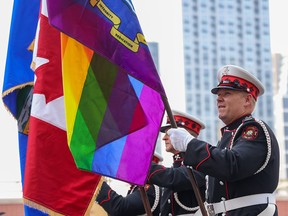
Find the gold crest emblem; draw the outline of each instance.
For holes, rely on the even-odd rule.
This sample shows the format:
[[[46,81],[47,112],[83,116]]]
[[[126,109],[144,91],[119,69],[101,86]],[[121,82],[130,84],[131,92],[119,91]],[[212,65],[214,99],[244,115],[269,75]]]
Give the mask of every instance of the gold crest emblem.
[[[258,135],[258,128],[255,126],[247,126],[243,132],[242,135],[242,137],[248,140],[254,140]]]

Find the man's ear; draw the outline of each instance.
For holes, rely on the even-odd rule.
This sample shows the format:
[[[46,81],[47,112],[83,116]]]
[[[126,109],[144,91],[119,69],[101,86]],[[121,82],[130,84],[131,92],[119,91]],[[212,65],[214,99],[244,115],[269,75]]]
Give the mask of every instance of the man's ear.
[[[245,98],[245,101],[248,106],[249,103],[249,105],[253,104],[253,96],[251,94],[247,94]]]

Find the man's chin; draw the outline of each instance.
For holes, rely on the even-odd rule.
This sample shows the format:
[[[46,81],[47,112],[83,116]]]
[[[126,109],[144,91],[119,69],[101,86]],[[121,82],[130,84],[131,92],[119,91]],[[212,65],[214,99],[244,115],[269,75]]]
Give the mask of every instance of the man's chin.
[[[173,148],[171,147],[166,147],[165,151],[166,149],[166,152],[171,152]]]
[[[224,114],[218,113],[218,118],[221,120],[223,120],[224,116],[222,115]]]

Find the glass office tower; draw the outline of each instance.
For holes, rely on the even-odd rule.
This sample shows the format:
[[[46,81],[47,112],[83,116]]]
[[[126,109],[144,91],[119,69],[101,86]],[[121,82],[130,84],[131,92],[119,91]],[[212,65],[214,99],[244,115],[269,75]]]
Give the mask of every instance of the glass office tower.
[[[219,137],[219,129],[224,125],[218,120],[216,106],[216,96],[212,95],[210,89],[218,84],[216,77],[217,71],[222,65],[233,64],[243,67],[253,73],[262,82],[265,87],[265,94],[259,98],[254,115],[256,118],[263,119],[273,130],[273,85],[272,64],[270,46],[269,19],[269,0],[182,0],[183,24],[183,34],[185,81],[186,111],[191,114],[201,119],[206,125],[206,129],[202,131],[199,137],[215,145]]]

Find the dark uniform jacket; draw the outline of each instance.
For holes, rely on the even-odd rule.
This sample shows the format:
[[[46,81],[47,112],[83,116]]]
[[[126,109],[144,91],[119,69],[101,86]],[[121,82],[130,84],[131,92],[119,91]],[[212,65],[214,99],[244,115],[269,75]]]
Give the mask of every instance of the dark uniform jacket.
[[[141,215],[146,213],[142,200],[139,188],[132,186],[130,191],[128,192],[127,196],[124,197],[118,194],[113,190],[110,187],[106,182],[103,182],[101,189],[96,199],[99,205],[103,207],[106,212],[111,216],[132,216]],[[144,187],[149,201],[153,216],[159,215],[160,207],[160,199],[161,191],[159,187],[148,185]]]
[[[152,164],[148,178],[148,182],[163,187],[163,194],[161,200],[161,206],[160,210],[161,212],[161,216],[172,215],[190,214],[195,212],[199,209],[198,205],[197,200],[192,189],[192,186],[187,172],[187,168],[182,164],[183,160],[183,153],[181,153],[173,156],[174,162],[172,168],[166,168],[163,166],[155,164]],[[202,195],[202,200],[204,200],[205,188],[205,180],[204,175],[196,171],[195,170],[194,174],[199,188]]]
[[[277,141],[272,131],[264,122],[256,120],[250,116],[240,118],[240,119],[221,129],[222,137],[217,146],[213,146],[197,139],[193,139],[188,145],[185,157],[184,164],[192,166],[199,171],[209,175],[208,192],[208,203],[214,203],[248,195],[264,193],[273,193],[276,189],[279,178],[279,149]],[[257,215],[267,207],[267,204],[261,204],[229,211],[226,215],[233,216],[253,216]],[[277,211],[274,215],[277,215]]]

